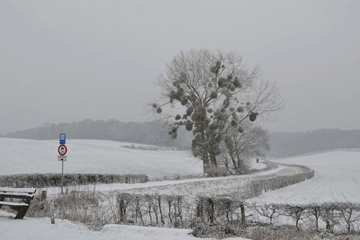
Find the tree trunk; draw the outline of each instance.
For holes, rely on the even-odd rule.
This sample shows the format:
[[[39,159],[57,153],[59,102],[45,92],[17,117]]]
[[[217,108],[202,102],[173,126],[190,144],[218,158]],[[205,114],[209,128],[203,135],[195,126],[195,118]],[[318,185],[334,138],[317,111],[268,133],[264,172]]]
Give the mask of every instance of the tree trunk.
[[[210,164],[208,156],[202,156],[203,165],[204,173],[205,174],[209,174],[211,171]]]
[[[217,168],[217,161],[215,155],[211,154],[210,156],[211,164],[211,168]]]

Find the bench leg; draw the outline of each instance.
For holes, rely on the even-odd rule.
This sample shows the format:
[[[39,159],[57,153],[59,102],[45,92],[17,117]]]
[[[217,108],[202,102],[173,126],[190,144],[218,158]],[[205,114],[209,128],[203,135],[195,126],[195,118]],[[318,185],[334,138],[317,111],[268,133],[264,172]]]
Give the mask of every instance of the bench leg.
[[[18,212],[14,219],[23,219],[23,218],[25,215],[29,207],[30,206],[25,206],[27,207],[18,207],[17,210]]]
[[[14,207],[12,208],[18,212],[14,219],[23,219],[25,215],[29,208],[30,204],[30,200],[25,200],[24,202],[28,204],[28,206],[20,206]]]

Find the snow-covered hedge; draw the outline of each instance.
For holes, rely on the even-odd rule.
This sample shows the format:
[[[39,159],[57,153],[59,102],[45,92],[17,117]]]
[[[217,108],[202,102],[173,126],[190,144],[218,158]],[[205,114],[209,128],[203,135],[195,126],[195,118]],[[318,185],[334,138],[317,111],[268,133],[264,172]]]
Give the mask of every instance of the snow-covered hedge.
[[[264,203],[248,204],[247,206],[249,210],[253,210],[252,219],[258,219],[257,221],[271,225],[275,222],[279,222],[280,219],[286,218],[293,221],[295,229],[308,229],[315,230],[319,232],[338,233],[342,233],[349,232],[347,233],[355,232],[359,233],[360,229],[360,203],[344,202],[327,202],[323,203],[297,204],[272,204]]]
[[[196,202],[196,217],[197,221],[213,224],[216,222],[231,223],[235,221],[239,221],[241,218],[243,222],[245,217],[244,206],[244,201],[237,199],[226,198],[216,197],[198,197],[198,199]],[[238,210],[241,209],[241,216]]]
[[[252,227],[260,228],[262,227],[274,232],[268,232],[272,234],[282,229],[292,229],[296,231],[302,230],[315,233],[322,235],[347,234],[354,235],[358,238],[360,234],[360,203],[344,202],[311,203],[309,204],[287,204],[251,203],[242,202],[236,199],[200,198],[197,205],[197,213],[199,208],[201,208],[200,212],[206,214],[206,217],[196,214],[196,218],[190,220],[193,233],[196,237],[227,237],[231,236],[254,237],[244,234],[246,232],[245,228]],[[259,237],[251,239],[264,239],[264,237]],[[300,239],[314,239],[309,237]],[[293,226],[289,225],[293,222]]]
[[[132,224],[146,226],[150,226],[184,228],[194,227],[201,223],[212,224],[221,222],[228,223],[243,222],[245,225],[245,215],[244,202],[238,199],[222,198],[198,197],[197,201],[193,202],[187,202],[183,195],[167,195],[147,194],[143,195],[139,194],[119,193],[117,196],[117,205],[119,210],[117,223],[124,224]]]
[[[275,190],[301,182],[311,178],[314,176],[314,170],[308,168],[303,166],[298,166],[302,168],[303,168],[307,171],[302,173],[291,175],[279,176],[275,176],[271,178],[262,179],[253,181],[252,180],[250,190],[247,194],[246,198],[251,198],[259,195],[265,192]]]
[[[254,239],[266,239],[247,235],[255,229],[262,229],[270,234],[278,232],[282,229],[287,229],[297,232],[301,230],[322,235],[333,234],[347,234],[359,236],[360,232],[360,203],[341,202],[302,204],[251,203],[234,197],[198,197],[196,201],[187,201],[186,197],[179,195],[136,194],[122,193],[106,197],[99,192],[90,189],[86,191],[70,191],[58,196],[52,196],[44,201],[39,194],[32,201],[28,213],[28,217],[50,217],[50,200],[54,202],[55,208],[53,213],[55,217],[83,223],[92,228],[100,230],[106,224],[121,224],[143,226],[152,226],[178,228],[193,228],[193,235],[198,237],[221,238],[232,236],[239,236]],[[273,239],[296,239],[295,238],[270,238]],[[314,237],[298,239],[315,239]]]
[[[117,195],[117,204],[119,207],[118,223],[127,224],[132,224],[146,226],[164,226],[180,228],[184,227],[183,225],[189,221],[186,221],[192,217],[188,215],[190,212],[187,205],[183,201],[183,196],[179,195],[160,195],[154,194],[150,195],[148,194],[144,195],[136,194],[121,193]]]
[[[124,175],[110,174],[75,174],[64,174],[64,186],[71,186],[101,183],[144,183],[148,181],[148,176],[143,174],[128,174]],[[27,174],[5,175],[0,175],[0,187],[32,187],[36,188],[49,187],[56,187],[61,186],[61,179],[62,175],[55,173],[51,173],[47,174]]]

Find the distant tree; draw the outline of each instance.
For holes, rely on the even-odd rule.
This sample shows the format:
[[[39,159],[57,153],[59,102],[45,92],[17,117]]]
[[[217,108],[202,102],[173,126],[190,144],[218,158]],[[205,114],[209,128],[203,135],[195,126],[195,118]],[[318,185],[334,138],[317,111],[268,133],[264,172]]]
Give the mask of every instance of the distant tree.
[[[260,116],[266,118],[283,107],[280,95],[275,85],[260,79],[260,69],[256,67],[252,69],[247,69],[242,62],[242,57],[233,52],[227,53],[220,51],[213,52],[202,49],[182,52],[176,56],[166,66],[166,70],[158,78],[158,84],[163,91],[160,101],[152,104],[153,110],[171,120],[169,132],[172,138],[176,138],[178,129],[183,125],[187,131],[193,131],[192,151],[193,155],[202,159],[203,163],[204,174],[210,174],[217,166],[217,157],[221,152],[221,145],[235,130],[243,134],[245,122],[253,122]],[[173,113],[172,109],[177,109],[180,113]],[[171,108],[164,107],[169,105]]]
[[[261,157],[265,157],[265,152],[270,150],[269,138],[270,140],[270,135],[267,130],[264,129],[259,126],[248,123],[250,122],[243,123],[244,130],[240,133],[237,129],[233,129],[228,131],[223,143],[220,146],[222,151],[218,158],[220,163],[223,164],[227,171],[231,174],[242,174],[247,173],[250,167],[250,158]]]

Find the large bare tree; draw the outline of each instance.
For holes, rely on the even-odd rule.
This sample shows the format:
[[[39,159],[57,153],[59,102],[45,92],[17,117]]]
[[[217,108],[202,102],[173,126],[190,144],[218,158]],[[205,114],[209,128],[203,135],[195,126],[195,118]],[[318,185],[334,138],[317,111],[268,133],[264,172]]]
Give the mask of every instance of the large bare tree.
[[[169,134],[176,139],[178,129],[184,125],[186,130],[193,132],[192,151],[195,157],[199,157],[203,162],[204,174],[211,174],[217,167],[217,157],[221,152],[221,143],[225,140],[228,133],[235,130],[241,133],[247,130],[243,125],[245,121],[254,122],[259,116],[267,118],[283,107],[280,95],[275,85],[261,79],[259,66],[249,70],[243,63],[242,57],[234,52],[226,53],[219,51],[214,52],[204,49],[182,52],[174,57],[171,62],[167,63],[165,72],[160,74],[157,82],[163,91],[160,100],[152,105],[155,112],[171,119]],[[175,113],[169,109],[176,109]],[[171,108],[164,107],[169,105]]]

